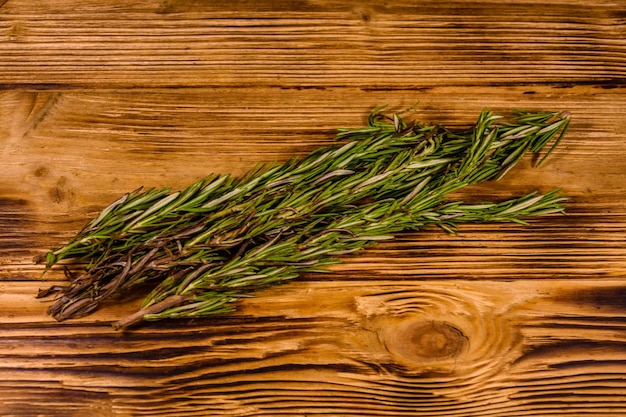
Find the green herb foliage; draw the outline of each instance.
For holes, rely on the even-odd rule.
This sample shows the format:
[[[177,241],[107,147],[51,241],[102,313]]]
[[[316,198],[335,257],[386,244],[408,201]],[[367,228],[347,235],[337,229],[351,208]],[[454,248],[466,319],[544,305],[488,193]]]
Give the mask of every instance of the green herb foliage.
[[[83,270],[64,287],[54,287],[40,292],[40,296],[61,293],[49,311],[58,321],[89,314],[106,298],[140,283],[151,282],[154,289],[145,299],[141,310],[113,325],[120,329],[145,320],[198,317],[234,311],[236,300],[250,296],[257,290],[297,278],[302,272],[325,272],[324,266],[337,262],[340,257],[379,241],[393,238],[393,234],[435,225],[452,232],[463,222],[523,222],[524,218],[562,212],[564,198],[556,190],[544,195],[532,193],[517,199],[498,203],[468,204],[446,201],[449,194],[469,185],[502,177],[528,152],[544,154],[540,163],[554,150],[567,130],[570,118],[568,113],[540,112],[516,112],[509,122],[489,111],[483,111],[472,129],[455,133],[441,126],[405,122],[398,114],[388,118],[378,109],[371,114],[366,128],[340,130],[333,146],[318,149],[304,158],[294,158],[282,164],[257,167],[241,178],[214,174],[176,192],[166,189],[137,190],[123,196],[105,209],[64,246],[50,251],[46,257],[47,269],[61,263],[82,266]]]

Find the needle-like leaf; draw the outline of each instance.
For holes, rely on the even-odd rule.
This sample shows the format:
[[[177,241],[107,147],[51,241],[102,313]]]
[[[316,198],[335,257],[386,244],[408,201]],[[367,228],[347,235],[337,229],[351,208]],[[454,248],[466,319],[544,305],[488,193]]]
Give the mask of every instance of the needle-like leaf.
[[[338,256],[356,251],[372,243],[393,238],[395,233],[435,225],[452,232],[463,222],[511,221],[521,223],[528,217],[562,212],[563,199],[556,191],[544,195],[532,194],[503,203],[466,204],[445,201],[449,194],[471,184],[500,177],[514,166],[527,151],[539,152],[551,142],[548,153],[552,152],[569,125],[569,113],[518,113],[512,121],[502,123],[502,116],[483,110],[473,129],[454,133],[440,126],[406,123],[398,114],[388,117],[374,111],[366,128],[339,130],[336,145],[320,149],[303,158],[295,158],[282,164],[257,167],[238,180],[229,176],[209,176],[180,191],[158,190],[136,191],[125,195],[106,208],[68,243],[47,254],[48,268],[65,258],[87,261],[88,267],[61,290],[62,295],[48,310],[58,321],[87,314],[113,293],[143,282],[154,282],[154,290],[145,300],[142,310],[115,325],[122,329],[139,321],[179,317],[195,317],[232,311],[234,302],[258,289],[290,280],[302,273],[324,271],[324,266],[338,261]],[[41,294],[49,294],[60,288],[56,287]]]

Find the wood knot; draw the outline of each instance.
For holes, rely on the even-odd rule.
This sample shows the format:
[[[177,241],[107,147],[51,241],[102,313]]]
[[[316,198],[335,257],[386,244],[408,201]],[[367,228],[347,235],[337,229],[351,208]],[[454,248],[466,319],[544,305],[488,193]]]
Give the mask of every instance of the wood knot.
[[[466,338],[460,330],[447,323],[441,322],[431,322],[431,323],[412,325],[408,330],[406,335],[409,348],[413,349],[414,354],[426,358],[446,358],[455,356],[461,352],[466,340]]]
[[[18,42],[22,40],[25,34],[25,29],[22,23],[18,22],[16,22],[8,29],[7,33],[7,37],[10,42]],[[2,5],[2,3],[0,0],[0,5]]]
[[[49,172],[49,170],[48,168],[44,166],[41,166],[35,170],[34,173],[35,177],[37,177],[42,178],[47,176]]]
[[[363,23],[368,24],[372,20],[372,16],[371,12],[367,9],[363,7],[355,7],[354,12],[359,18]]]
[[[522,347],[519,329],[484,292],[474,292],[471,287],[447,282],[439,287],[422,287],[417,291],[392,291],[358,298],[356,308],[364,317],[365,327],[376,332],[377,340],[386,352],[386,360],[392,361],[405,372],[426,377],[431,374],[436,377],[454,374],[458,376],[463,374],[482,375],[486,378],[500,371],[518,358]]]
[[[412,321],[402,323],[385,331],[385,344],[388,350],[398,359],[402,362],[426,365],[427,368],[443,368],[438,371],[446,372],[450,371],[448,365],[455,363],[457,357],[467,350],[468,339],[462,331],[449,323],[441,321]]]

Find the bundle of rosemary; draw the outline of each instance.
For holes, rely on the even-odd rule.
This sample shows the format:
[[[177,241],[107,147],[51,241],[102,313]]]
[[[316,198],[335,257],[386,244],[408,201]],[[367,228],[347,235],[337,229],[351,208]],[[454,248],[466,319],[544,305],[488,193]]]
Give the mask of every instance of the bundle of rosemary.
[[[392,238],[393,233],[435,225],[451,232],[463,222],[523,221],[526,217],[562,212],[564,199],[556,190],[544,195],[532,194],[500,203],[465,204],[461,202],[446,202],[447,195],[466,186],[502,177],[528,152],[538,153],[551,143],[540,164],[560,142],[569,124],[569,113],[518,113],[508,123],[489,111],[483,111],[472,129],[456,133],[437,125],[407,124],[398,114],[386,118],[378,109],[371,114],[366,128],[339,130],[336,145],[320,149],[303,158],[294,158],[282,164],[258,167],[239,179],[226,175],[209,176],[178,192],[167,189],[136,190],[123,196],[106,208],[62,247],[51,250],[46,257],[46,270],[60,263],[80,266],[82,271],[70,279],[69,285],[40,291],[40,297],[61,293],[48,312],[58,320],[87,315],[112,295],[140,283],[153,282],[153,289],[138,312],[114,324],[118,330],[145,320],[205,316],[233,311],[235,302],[259,289],[291,280],[304,272],[323,272],[324,266],[338,261],[340,256],[356,251],[374,242]]]

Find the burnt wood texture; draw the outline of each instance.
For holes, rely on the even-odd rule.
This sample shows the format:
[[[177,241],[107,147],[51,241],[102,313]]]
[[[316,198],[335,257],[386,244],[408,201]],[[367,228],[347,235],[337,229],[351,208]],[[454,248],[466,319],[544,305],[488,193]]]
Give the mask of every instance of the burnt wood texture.
[[[626,416],[626,38],[626,7],[621,1],[432,1],[236,0],[232,1],[0,0],[0,416],[476,416]],[[458,128],[470,127],[484,107],[504,114],[515,109],[570,111],[573,119],[564,142],[541,168],[533,168],[529,157],[502,180],[464,190],[456,196],[466,201],[501,200],[536,190],[544,192],[560,186],[570,198],[566,214],[535,219],[528,227],[514,224],[465,225],[456,236],[435,228],[404,234],[346,258],[327,274],[311,274],[238,303],[237,313],[205,319],[163,321],[118,333],[110,325],[136,310],[142,291],[110,300],[89,317],[57,323],[45,313],[49,303],[35,298],[38,289],[65,282],[60,269],[41,277],[43,266],[32,260],[64,242],[99,211],[124,193],[142,186],[179,189],[211,173],[242,174],[259,162],[282,161],[332,142],[337,127],[361,127],[371,109],[389,103],[391,112],[419,103],[411,118]]]

